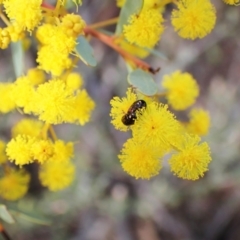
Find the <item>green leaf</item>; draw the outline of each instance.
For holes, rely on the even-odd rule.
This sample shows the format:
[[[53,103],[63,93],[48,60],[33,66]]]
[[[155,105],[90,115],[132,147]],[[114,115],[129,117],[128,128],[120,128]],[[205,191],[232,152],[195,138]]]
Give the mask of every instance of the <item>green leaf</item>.
[[[150,74],[140,69],[139,69],[132,71],[128,76],[128,81],[133,87],[137,88],[137,90],[143,94],[148,96],[152,96],[156,94],[158,90],[157,86],[152,77]]]
[[[5,205],[1,204],[0,205],[0,218],[6,222],[10,224],[14,223],[15,222],[12,216],[9,212]]]
[[[20,41],[16,42],[13,42],[11,43],[12,57],[14,69],[16,77],[18,77],[22,75],[24,71],[24,57],[22,42]]]
[[[143,0],[126,0],[125,4],[124,5],[121,9],[121,11],[119,16],[118,25],[117,23],[115,34],[117,35],[121,34],[123,30],[123,26],[127,24],[129,18],[132,14],[139,13],[142,8],[143,4]]]
[[[98,64],[97,63],[94,57],[93,50],[92,48],[86,39],[82,36],[80,36],[79,38],[78,36],[77,43],[78,43],[76,47],[76,51],[78,56],[86,65],[94,67]]]
[[[16,217],[21,218],[25,220],[36,224],[43,225],[50,225],[51,223],[51,221],[41,216],[32,214],[33,213],[26,213],[14,210],[8,210],[11,211],[12,215],[14,215]]]

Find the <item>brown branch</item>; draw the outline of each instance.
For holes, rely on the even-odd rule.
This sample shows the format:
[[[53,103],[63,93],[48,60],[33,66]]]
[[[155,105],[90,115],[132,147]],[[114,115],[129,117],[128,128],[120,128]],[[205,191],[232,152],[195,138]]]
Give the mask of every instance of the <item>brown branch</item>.
[[[84,30],[85,34],[88,35],[92,36],[98,39],[116,51],[126,60],[128,60],[135,64],[137,67],[150,72],[154,74],[158,72],[160,69],[161,68],[154,69],[148,64],[145,62],[132,55],[124,50],[114,42],[114,38],[110,36],[104,34],[97,31],[96,30],[89,27],[86,27]]]
[[[4,228],[2,224],[0,224],[0,232],[2,236],[5,240],[11,240],[10,236],[8,234]]]

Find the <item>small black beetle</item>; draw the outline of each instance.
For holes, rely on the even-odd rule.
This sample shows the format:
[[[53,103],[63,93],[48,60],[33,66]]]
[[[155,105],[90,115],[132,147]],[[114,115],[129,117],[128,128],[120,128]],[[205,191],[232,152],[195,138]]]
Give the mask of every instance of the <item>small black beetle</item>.
[[[130,107],[128,111],[122,118],[122,120],[123,124],[129,126],[129,125],[133,125],[137,117],[136,118],[136,113],[139,109],[143,108],[147,108],[145,107],[147,106],[145,101],[143,100],[138,100],[134,102]]]

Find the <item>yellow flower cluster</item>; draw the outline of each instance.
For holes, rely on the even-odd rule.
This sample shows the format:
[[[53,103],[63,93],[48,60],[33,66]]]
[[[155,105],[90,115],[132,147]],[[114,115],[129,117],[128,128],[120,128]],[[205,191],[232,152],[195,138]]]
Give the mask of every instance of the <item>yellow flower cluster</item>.
[[[83,87],[83,77],[78,73],[74,73],[72,69],[76,63],[72,58],[76,54],[75,50],[78,36],[83,35],[86,24],[80,15],[74,14],[67,14],[65,7],[66,1],[58,0],[54,9],[42,0],[30,0],[26,1],[16,0],[0,0],[0,6],[3,11],[1,17],[6,26],[0,29],[0,48],[5,49],[9,46],[10,42],[15,42],[24,38],[28,34],[37,39],[39,43],[36,62],[38,63],[38,68],[29,69],[26,75],[21,75],[13,82],[0,82],[0,112],[5,114],[16,109],[21,113],[35,116],[39,119],[24,118],[12,127],[12,138],[6,143],[0,140],[0,196],[8,200],[16,200],[22,197],[27,191],[30,179],[29,174],[22,169],[18,170],[14,164],[21,168],[23,165],[36,162],[40,165],[39,178],[43,185],[54,191],[63,189],[71,184],[74,178],[75,168],[71,160],[74,156],[73,149],[73,142],[68,142],[58,139],[51,124],[71,123],[83,125],[89,121],[91,113],[95,106],[94,102]],[[74,0],[74,4],[81,4],[81,0]],[[52,75],[47,78],[46,72]]]
[[[0,111],[4,113],[11,111],[17,107],[22,109],[24,113],[32,113],[45,122],[45,123],[35,120],[27,118],[23,119],[12,128],[12,138],[7,144],[6,151],[7,157],[5,153],[5,143],[0,140],[0,164],[4,164],[8,160],[20,166],[37,161],[40,165],[39,178],[43,185],[54,191],[60,190],[70,185],[74,178],[75,167],[71,161],[73,154],[73,142],[66,143],[61,140],[54,139],[54,141],[48,138],[47,129],[50,124],[57,124],[65,122],[84,124],[89,121],[91,112],[94,108],[95,104],[84,89],[80,89],[84,83],[81,75],[73,72],[62,77],[62,79],[59,78],[46,81],[45,75],[43,71],[38,69],[30,69],[26,76],[19,77],[14,83],[1,83],[0,86],[1,99],[0,104]],[[0,190],[2,190],[1,196],[8,200],[16,200],[22,197],[27,192],[29,180],[29,175],[26,173],[13,172],[4,174],[0,180]]]
[[[89,121],[91,112],[95,106],[95,104],[88,94],[85,89],[78,89],[82,84],[82,77],[76,73],[72,73],[65,79],[52,79],[46,82],[44,76],[40,70],[29,71],[27,76],[20,77],[13,83],[0,83],[0,94],[2,91],[2,99],[5,100],[0,102],[0,111],[4,113],[11,111],[16,107],[23,108],[23,113],[31,113],[39,117],[39,119],[51,124],[58,124],[66,122],[71,123],[78,123],[82,125]]]
[[[177,8],[172,10],[171,20],[175,31],[183,38],[191,39],[193,40],[197,38],[203,38],[212,31],[215,25],[216,21],[216,13],[215,9],[210,0],[180,0],[176,1],[168,0],[144,0],[143,3],[142,9],[129,17],[128,24],[124,25],[123,34],[125,38],[130,44],[134,44],[142,48],[153,48],[159,40],[164,30],[163,23],[162,12],[166,4],[172,3],[176,4]],[[117,6],[122,7],[126,1],[117,0]],[[232,0],[223,0],[228,4],[236,4],[236,2]]]
[[[207,133],[210,125],[210,118],[206,111],[200,109],[190,111],[190,122],[183,128],[181,122],[177,120],[173,113],[170,112],[167,105],[162,104],[151,98],[144,98],[145,106],[137,109],[135,104],[139,102],[137,95],[129,88],[124,98],[114,97],[110,102],[112,107],[110,114],[112,118],[112,123],[116,129],[123,131],[132,130],[132,137],[124,144],[119,158],[123,168],[127,173],[136,178],[148,179],[158,174],[162,166],[162,160],[164,156],[171,154],[169,162],[172,172],[182,179],[195,180],[203,176],[208,169],[208,165],[211,161],[210,150],[207,143],[200,143],[200,137],[197,135],[203,135]],[[173,108],[180,110],[185,109],[194,103],[199,91],[197,83],[190,74],[184,73],[177,71],[172,76],[165,76],[163,83],[167,90],[166,98]],[[126,115],[134,119],[134,122],[125,122]]]
[[[40,164],[40,168],[39,177],[43,185],[54,191],[63,189],[71,184],[74,178],[75,167],[71,161],[71,158],[73,158],[73,143],[71,142],[66,143],[62,140],[58,140],[52,141],[47,136],[45,127],[42,122],[33,119],[25,118],[18,122],[12,129],[12,133],[13,137],[10,142],[7,143],[6,150],[7,158],[1,151],[5,149],[5,143],[0,141],[0,158],[1,162],[4,163],[8,157],[9,160],[17,165],[22,166],[36,161]]]

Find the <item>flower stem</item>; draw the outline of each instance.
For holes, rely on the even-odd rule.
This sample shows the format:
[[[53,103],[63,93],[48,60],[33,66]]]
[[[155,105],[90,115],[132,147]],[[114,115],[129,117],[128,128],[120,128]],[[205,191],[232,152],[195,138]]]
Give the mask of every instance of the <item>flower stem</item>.
[[[54,130],[52,125],[49,126],[49,131],[54,141],[58,141],[56,140],[58,139],[56,134]]]
[[[137,67],[150,72],[154,74],[160,70],[160,68],[154,69],[149,65],[145,62],[137,58],[124,50],[114,42],[114,38],[110,36],[104,34],[97,31],[96,30],[89,27],[86,27],[84,30],[85,34],[88,35],[92,36],[98,39],[107,45],[112,48],[120,54],[125,60],[130,62],[134,64]]]
[[[0,17],[4,23],[8,26],[12,24],[10,22],[5,15],[1,12],[0,13]]]
[[[115,18],[109,19],[104,21],[89,25],[87,26],[90,28],[94,28],[94,29],[103,27],[111,25],[116,24],[119,18],[117,17]]]

